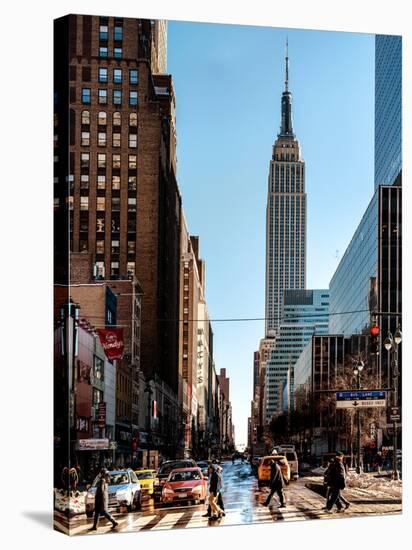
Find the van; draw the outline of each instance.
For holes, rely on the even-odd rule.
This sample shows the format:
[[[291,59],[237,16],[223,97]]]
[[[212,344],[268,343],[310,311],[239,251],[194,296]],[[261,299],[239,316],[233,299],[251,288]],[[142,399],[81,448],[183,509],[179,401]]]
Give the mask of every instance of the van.
[[[298,458],[296,452],[293,450],[289,450],[283,449],[283,454],[285,455],[290,466],[290,471],[291,479],[297,479],[299,476],[299,469]]]

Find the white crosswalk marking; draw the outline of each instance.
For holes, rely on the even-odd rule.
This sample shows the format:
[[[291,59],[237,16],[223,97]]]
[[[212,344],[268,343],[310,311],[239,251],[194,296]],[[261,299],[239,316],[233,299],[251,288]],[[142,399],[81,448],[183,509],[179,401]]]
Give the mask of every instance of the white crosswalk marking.
[[[156,516],[156,514],[153,515],[143,516],[130,523],[129,526],[131,530],[139,529],[143,527],[152,521]]]
[[[178,520],[182,518],[184,514],[184,512],[182,513],[176,513],[168,514],[161,519],[151,530],[165,529],[173,527],[178,521]]]

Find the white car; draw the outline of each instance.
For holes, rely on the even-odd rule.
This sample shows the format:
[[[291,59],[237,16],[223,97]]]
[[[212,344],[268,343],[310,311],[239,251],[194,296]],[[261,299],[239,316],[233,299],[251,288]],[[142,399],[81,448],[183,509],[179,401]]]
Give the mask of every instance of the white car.
[[[135,473],[129,468],[124,470],[115,470],[107,472],[110,477],[108,489],[108,502],[110,510],[120,511],[120,509],[125,507],[128,512],[141,509],[141,487],[138,479]],[[96,487],[101,475],[98,475],[91,486],[88,490],[85,499],[85,509],[87,517],[92,517],[94,513]]]

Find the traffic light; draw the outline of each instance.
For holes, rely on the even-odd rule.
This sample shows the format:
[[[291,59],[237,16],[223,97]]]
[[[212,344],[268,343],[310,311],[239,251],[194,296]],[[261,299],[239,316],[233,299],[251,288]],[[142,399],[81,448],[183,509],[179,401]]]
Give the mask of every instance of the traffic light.
[[[379,353],[380,333],[380,329],[378,325],[376,324],[372,324],[370,328],[369,350],[370,354],[373,355],[378,355]]]

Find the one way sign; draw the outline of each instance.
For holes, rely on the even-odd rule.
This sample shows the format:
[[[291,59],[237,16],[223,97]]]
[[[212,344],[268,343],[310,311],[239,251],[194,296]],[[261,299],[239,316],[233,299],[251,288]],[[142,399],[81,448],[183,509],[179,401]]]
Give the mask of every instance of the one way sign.
[[[370,391],[356,390],[358,391],[346,391],[336,392],[336,407],[339,408],[386,407],[386,391],[378,391],[374,390]]]

